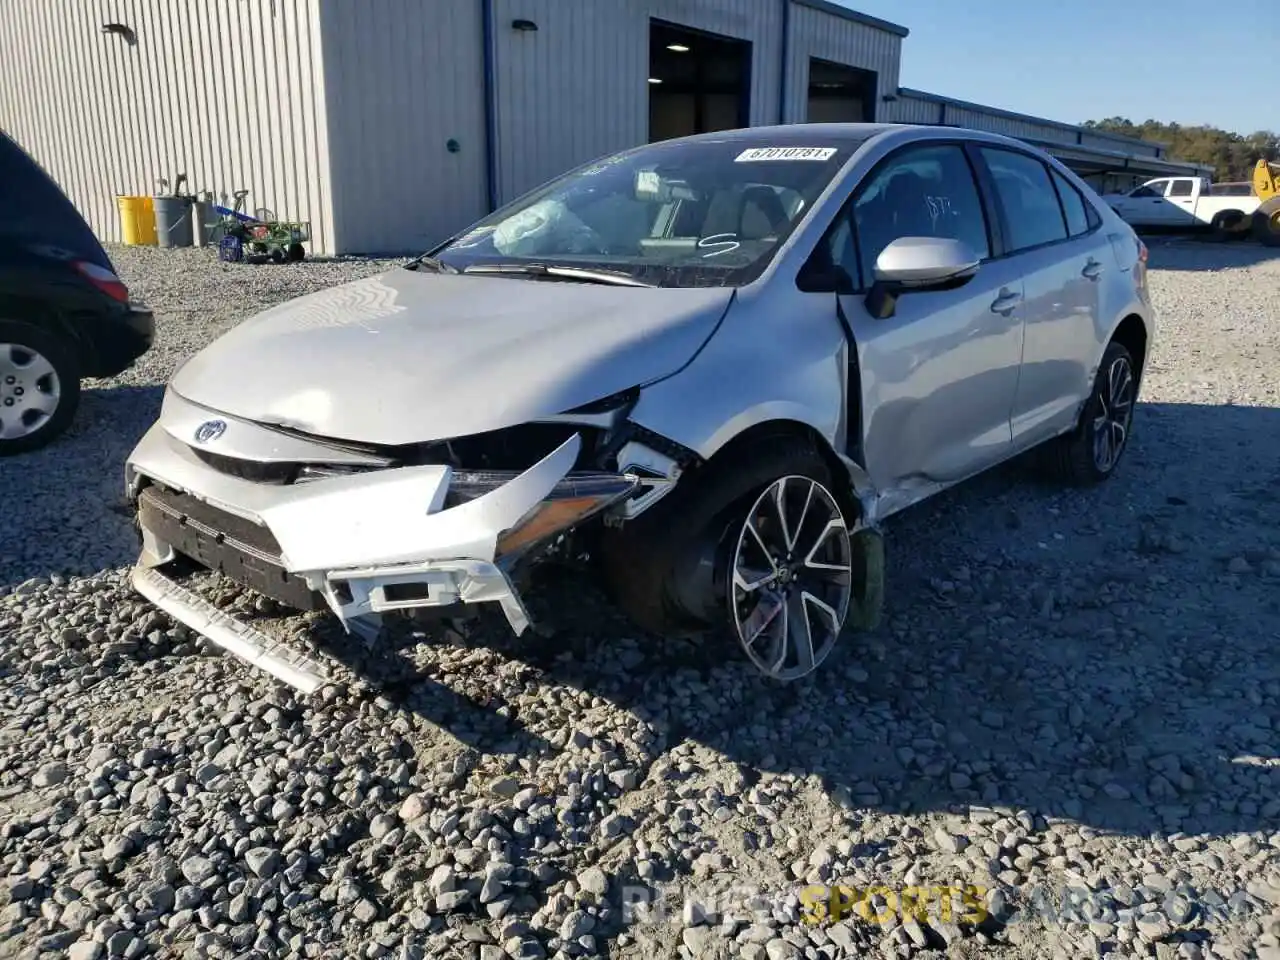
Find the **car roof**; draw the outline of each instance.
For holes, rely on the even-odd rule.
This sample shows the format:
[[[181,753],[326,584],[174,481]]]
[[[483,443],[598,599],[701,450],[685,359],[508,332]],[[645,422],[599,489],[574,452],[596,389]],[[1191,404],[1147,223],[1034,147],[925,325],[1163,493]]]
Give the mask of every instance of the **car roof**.
[[[817,135],[830,142],[842,145],[857,145],[881,133],[905,126],[897,124],[875,123],[796,123],[790,124],[749,127],[691,135],[679,139],[690,142],[711,140],[735,142],[752,145],[791,145],[810,141]]]
[[[816,145],[815,138],[822,138],[825,144],[852,147],[857,147],[881,135],[897,134],[904,142],[916,135],[922,139],[962,139],[1012,146],[1038,153],[1044,152],[1022,140],[995,133],[957,126],[925,124],[879,123],[792,123],[778,125],[758,126],[691,135],[670,142],[718,141],[739,143],[750,146]]]

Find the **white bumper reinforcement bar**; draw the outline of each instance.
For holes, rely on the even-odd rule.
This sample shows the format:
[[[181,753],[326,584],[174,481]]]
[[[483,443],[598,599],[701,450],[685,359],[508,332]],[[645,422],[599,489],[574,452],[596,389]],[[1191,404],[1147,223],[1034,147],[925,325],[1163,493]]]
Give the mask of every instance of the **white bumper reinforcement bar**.
[[[322,666],[305,653],[290,647],[250,625],[232,617],[154,569],[135,565],[131,577],[132,585],[139,593],[176,620],[221,647],[308,695],[312,694],[330,681]]]

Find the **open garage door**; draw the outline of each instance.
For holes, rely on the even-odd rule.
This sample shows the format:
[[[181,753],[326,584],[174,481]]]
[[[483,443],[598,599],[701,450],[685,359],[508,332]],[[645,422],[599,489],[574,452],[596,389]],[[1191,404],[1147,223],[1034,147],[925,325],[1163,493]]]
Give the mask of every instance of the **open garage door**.
[[[748,126],[751,52],[750,42],[687,28],[657,20],[650,20],[649,141],[654,142],[689,135]]]
[[[816,58],[810,58],[807,118],[808,122],[873,122],[875,118],[876,73]]]

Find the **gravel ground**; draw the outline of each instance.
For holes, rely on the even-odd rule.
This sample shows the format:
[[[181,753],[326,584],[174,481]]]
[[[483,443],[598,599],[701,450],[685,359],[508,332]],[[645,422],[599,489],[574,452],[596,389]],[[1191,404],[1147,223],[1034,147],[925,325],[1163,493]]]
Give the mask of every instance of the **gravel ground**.
[[[876,633],[850,637],[819,676],[785,688],[761,683],[747,667],[702,650],[645,639],[609,609],[588,579],[550,570],[532,604],[548,630],[517,642],[487,618],[468,633],[402,634],[390,648],[364,649],[323,618],[287,618],[209,576],[205,593],[274,630],[316,637],[343,666],[346,682],[312,703],[218,653],[132,596],[123,581],[135,549],[121,506],[121,460],[156,413],[162,381],[201,343],[267,304],[386,265],[357,259],[260,268],[218,265],[203,251],[112,250],[126,281],[159,312],[159,344],[132,372],[89,387],[76,430],[44,453],[0,462],[0,487],[10,494],[0,545],[0,957],[44,951],[83,960],[106,956],[546,958],[957,956],[1280,957],[1280,392],[1280,259],[1252,245],[1154,245],[1152,287],[1162,324],[1126,464],[1101,490],[1062,493],[1010,465],[891,522],[888,617]],[[810,884],[873,892],[838,923],[801,923]]]

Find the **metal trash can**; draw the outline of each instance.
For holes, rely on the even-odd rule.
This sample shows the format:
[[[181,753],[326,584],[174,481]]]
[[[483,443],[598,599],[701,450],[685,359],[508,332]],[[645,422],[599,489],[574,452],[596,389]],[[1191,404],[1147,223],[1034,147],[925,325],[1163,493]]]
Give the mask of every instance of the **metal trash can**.
[[[194,202],[193,207],[194,242],[197,247],[216,246],[221,237],[221,218],[215,209],[213,193],[204,191]]]
[[[182,247],[192,247],[194,235],[191,198],[186,196],[162,196],[158,195],[153,198],[158,245],[163,248]]]

